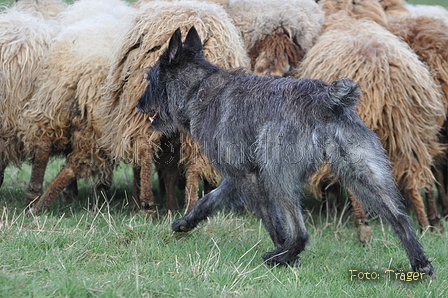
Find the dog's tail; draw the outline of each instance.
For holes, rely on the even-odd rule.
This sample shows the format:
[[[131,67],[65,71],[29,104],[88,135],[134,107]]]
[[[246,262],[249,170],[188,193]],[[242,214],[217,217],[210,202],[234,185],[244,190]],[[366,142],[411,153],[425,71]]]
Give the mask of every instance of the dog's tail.
[[[339,78],[341,79],[334,80],[331,84],[328,89],[329,97],[327,103],[330,109],[334,109],[338,107],[351,107],[355,105],[358,100],[358,96],[360,95],[360,91],[357,83],[350,79],[346,78]]]

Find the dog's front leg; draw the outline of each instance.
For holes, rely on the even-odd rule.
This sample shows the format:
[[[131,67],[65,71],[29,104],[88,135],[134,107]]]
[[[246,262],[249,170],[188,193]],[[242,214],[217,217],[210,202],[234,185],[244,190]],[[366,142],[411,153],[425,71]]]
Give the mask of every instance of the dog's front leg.
[[[236,189],[233,183],[227,179],[224,178],[220,186],[197,201],[186,215],[172,224],[172,229],[176,232],[186,232],[193,229],[203,220],[230,205],[238,198]]]

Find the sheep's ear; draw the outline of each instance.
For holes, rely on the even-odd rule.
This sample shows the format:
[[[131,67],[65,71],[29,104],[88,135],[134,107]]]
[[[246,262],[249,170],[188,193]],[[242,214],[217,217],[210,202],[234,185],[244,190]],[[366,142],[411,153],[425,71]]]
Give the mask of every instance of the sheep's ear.
[[[200,53],[202,50],[202,43],[198,33],[194,26],[192,27],[191,27],[186,37],[184,45],[184,48],[194,53]]]
[[[182,46],[181,35],[181,31],[179,27],[172,35],[167,49],[164,53],[164,59],[167,64],[174,64],[178,63],[181,55]]]

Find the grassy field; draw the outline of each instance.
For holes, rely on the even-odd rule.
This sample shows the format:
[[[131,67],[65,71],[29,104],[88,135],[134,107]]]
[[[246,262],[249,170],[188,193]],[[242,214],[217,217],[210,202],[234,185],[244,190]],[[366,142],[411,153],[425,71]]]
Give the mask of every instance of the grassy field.
[[[299,268],[265,266],[260,255],[273,249],[273,245],[259,219],[250,214],[235,215],[223,212],[200,225],[197,229],[188,233],[175,233],[169,228],[174,219],[180,217],[180,213],[172,215],[166,214],[162,207],[158,217],[150,219],[139,213],[130,212],[128,208],[132,187],[132,169],[128,166],[123,166],[115,172],[113,188],[107,193],[96,192],[91,181],[80,181],[80,200],[67,204],[59,198],[48,211],[37,217],[24,217],[25,188],[29,178],[30,168],[26,164],[20,169],[9,167],[5,174],[5,181],[0,191],[0,297],[275,297],[448,297],[448,232],[419,232],[420,239],[437,272],[437,279],[413,279],[405,275],[411,268],[402,248],[388,226],[376,217],[370,221],[375,228],[372,241],[364,246],[358,242],[350,209],[338,213],[330,206],[325,213],[320,211],[320,203],[312,199],[305,200],[306,222],[311,238],[306,250],[301,255],[303,265]],[[57,159],[52,161],[46,174],[44,188],[49,185],[64,161]],[[445,0],[429,2],[448,6]],[[163,198],[158,197],[158,203],[163,207]],[[409,1],[413,3],[426,3],[423,1]]]
[[[25,217],[23,213],[23,201],[28,169],[19,170],[8,167],[6,179],[0,191],[2,202],[0,219],[0,297],[379,297],[448,297],[448,232],[420,232],[420,238],[437,272],[437,278],[408,281],[403,274],[411,270],[404,252],[388,226],[377,219],[370,221],[375,228],[373,240],[363,247],[357,240],[350,210],[339,213],[330,207],[328,212],[319,212],[319,203],[312,199],[305,201],[306,223],[312,239],[303,254],[301,268],[271,267],[262,264],[261,254],[274,249],[267,233],[258,219],[250,214],[238,215],[222,213],[202,224],[196,230],[183,234],[171,232],[170,223],[181,214],[167,215],[162,211],[158,218],[149,219],[141,214],[128,211],[128,185],[132,184],[130,168],[125,167],[117,172],[114,186],[108,194],[96,193],[88,183],[80,184],[81,200],[68,204],[59,200],[46,212],[38,217]],[[62,161],[53,161],[48,176],[55,175]]]

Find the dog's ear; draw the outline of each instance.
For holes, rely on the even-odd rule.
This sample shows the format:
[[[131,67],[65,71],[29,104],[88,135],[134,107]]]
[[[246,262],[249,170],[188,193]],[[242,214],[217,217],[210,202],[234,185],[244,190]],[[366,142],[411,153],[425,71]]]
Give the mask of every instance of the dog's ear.
[[[182,49],[181,32],[180,28],[178,28],[173,34],[170,39],[168,47],[164,53],[162,57],[165,63],[169,65],[178,63],[180,58]]]
[[[184,45],[184,48],[189,51],[196,54],[196,53],[200,53],[202,50],[202,42],[197,31],[194,26],[192,26],[189,31],[186,37]]]

